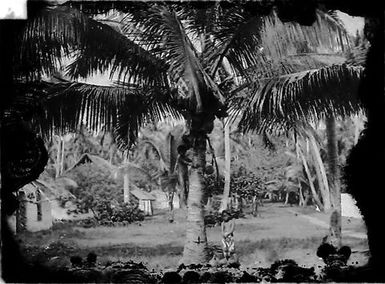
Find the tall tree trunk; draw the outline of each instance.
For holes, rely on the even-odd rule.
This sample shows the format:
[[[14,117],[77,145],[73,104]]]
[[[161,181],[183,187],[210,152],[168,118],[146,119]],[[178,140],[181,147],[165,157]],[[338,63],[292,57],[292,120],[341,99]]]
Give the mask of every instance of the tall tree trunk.
[[[207,240],[206,230],[204,222],[204,207],[203,200],[204,178],[203,173],[204,173],[206,149],[206,134],[203,132],[192,131],[190,135],[193,135],[194,140],[192,150],[192,160],[191,171],[189,177],[189,193],[188,200],[187,219],[186,242],[184,246],[183,257],[180,263],[189,264],[200,264],[207,263],[208,259]]]
[[[19,191],[18,194],[19,205],[16,211],[16,233],[20,233],[25,231],[26,229],[26,223],[27,219],[26,214],[26,210],[25,193],[21,191]]]
[[[188,192],[188,166],[182,162],[178,160],[178,172],[177,170],[178,176],[179,188],[178,192],[180,208],[186,208],[187,206]]]
[[[230,132],[229,123],[224,122],[224,136],[225,160],[225,164],[224,179],[225,177],[224,186],[223,196],[222,199],[220,209],[219,211],[222,212],[223,210],[227,209],[228,205],[228,201],[230,193],[231,165],[231,161],[230,140]]]
[[[298,148],[300,157],[301,157],[304,168],[308,179],[310,188],[315,202],[321,211],[323,210],[323,206],[319,199],[318,195],[314,187],[311,174],[307,164],[307,162],[304,155],[301,150],[301,149]]]
[[[64,171],[64,167],[65,155],[65,142],[64,137],[65,136],[61,137],[61,152],[60,169],[60,175],[62,175]]]
[[[124,203],[130,203],[130,185],[129,174],[128,167],[124,172],[124,185],[123,183],[124,191]],[[124,162],[127,166],[128,165],[129,159],[129,153],[127,150],[127,154],[125,157]]]
[[[212,203],[212,197],[211,195],[207,197],[207,202],[205,208],[207,212],[211,212],[213,210]]]
[[[298,184],[299,188],[298,186],[299,190],[298,192],[299,194],[299,206],[303,206],[301,207],[305,206],[305,201],[302,190],[301,183],[299,182]]]
[[[56,164],[55,171],[56,169],[55,176],[57,179],[60,175],[60,167],[61,151],[61,137],[59,136],[56,137],[58,138],[57,142],[56,146],[57,146]]]
[[[326,174],[323,161],[322,161],[318,146],[314,137],[315,136],[311,136],[310,138],[310,142],[312,146],[313,154],[313,156],[315,160],[315,167],[320,190],[323,201],[324,210],[328,212],[331,208],[330,193],[330,191]]]
[[[174,205],[173,207],[174,191],[175,193],[174,189],[167,189],[169,190],[167,195],[169,208],[169,214],[168,219],[171,224],[174,220]]]
[[[335,246],[340,247],[341,245],[341,196],[339,180],[338,163],[338,158],[336,132],[335,117],[330,117],[326,119],[327,144],[328,154],[328,164],[329,172],[330,188],[331,196],[332,210],[330,218],[330,229],[329,242]]]

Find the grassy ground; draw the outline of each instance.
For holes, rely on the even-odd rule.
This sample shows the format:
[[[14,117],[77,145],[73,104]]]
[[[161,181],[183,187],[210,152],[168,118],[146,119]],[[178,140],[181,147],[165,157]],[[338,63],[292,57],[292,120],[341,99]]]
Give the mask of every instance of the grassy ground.
[[[182,254],[186,225],[186,212],[182,210],[177,210],[175,221],[172,225],[168,222],[166,212],[158,212],[140,224],[132,224],[126,227],[103,227],[89,228],[73,227],[69,225],[55,225],[53,229],[48,231],[35,233],[26,233],[20,236],[22,247],[26,248],[26,254],[42,261],[46,261],[51,265],[69,265],[69,256],[75,254],[85,257],[91,250],[98,255],[99,262],[106,262],[110,260],[126,260],[130,259],[141,262],[156,270],[171,269],[176,267]],[[266,267],[276,260],[288,258],[293,259],[301,265],[318,267],[324,265],[315,254],[317,248],[328,231],[328,216],[308,208],[304,208],[285,206],[281,204],[265,204],[260,210],[260,216],[236,220],[235,237],[237,254],[243,267]],[[349,245],[353,252],[348,264],[361,265],[366,264],[368,256],[367,252],[368,248],[366,236],[366,230],[362,220],[343,217],[343,244]],[[220,246],[220,227],[207,228],[209,245]]]

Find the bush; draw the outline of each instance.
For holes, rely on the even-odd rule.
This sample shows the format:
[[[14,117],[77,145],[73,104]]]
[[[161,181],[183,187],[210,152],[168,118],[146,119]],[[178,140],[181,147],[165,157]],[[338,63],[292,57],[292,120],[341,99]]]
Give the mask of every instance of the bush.
[[[265,185],[262,180],[258,177],[252,172],[246,169],[245,167],[241,166],[238,170],[233,172],[231,176],[230,186],[231,190],[231,193],[236,194],[242,198],[247,200],[255,196],[258,196],[261,192],[265,191]]]
[[[144,213],[140,210],[135,202],[129,204],[123,203],[123,186],[122,181],[117,181],[112,178],[107,170],[106,171],[92,164],[86,164],[78,166],[68,175],[78,183],[78,188],[72,190],[72,192],[76,198],[73,202],[76,206],[76,210],[69,210],[69,213],[87,213],[91,210],[94,214],[99,225],[111,226],[119,224],[123,225],[137,221],[141,221],[144,220]],[[87,222],[86,226],[93,226],[92,222],[88,221]]]

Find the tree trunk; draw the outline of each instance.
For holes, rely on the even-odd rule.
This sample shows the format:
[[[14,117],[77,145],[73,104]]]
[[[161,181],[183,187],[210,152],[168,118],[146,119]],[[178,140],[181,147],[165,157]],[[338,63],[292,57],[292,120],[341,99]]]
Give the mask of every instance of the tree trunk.
[[[323,209],[323,206],[319,199],[312,180],[311,174],[309,169],[305,158],[301,150],[299,148],[299,154],[302,160],[303,165],[305,169],[306,174],[308,178],[310,188],[315,202],[322,212]]]
[[[221,212],[226,209],[227,209],[228,205],[228,201],[230,193],[231,165],[231,161],[230,140],[230,135],[229,122],[228,124],[225,120],[224,125],[224,130],[225,160],[225,164],[224,179],[225,177],[223,195],[219,212]]]
[[[130,203],[130,187],[129,172],[127,168],[124,172],[124,185],[123,183],[124,191],[124,203]],[[124,162],[127,166],[128,165],[129,159],[129,153],[127,150],[127,154],[125,157]]]
[[[328,154],[328,161],[329,173],[330,187],[332,210],[330,218],[330,225],[329,242],[333,245],[337,247],[341,247],[341,196],[339,180],[338,165],[338,154],[336,134],[336,128],[335,121],[334,117],[330,117],[326,119],[327,144]]]
[[[207,212],[211,212],[213,210],[212,205],[212,196],[208,196],[207,198],[207,202],[205,208]]]
[[[168,219],[171,224],[174,220],[174,208],[173,204],[174,192],[172,189],[171,191],[169,191],[167,195],[168,199],[169,209],[169,215]]]
[[[194,140],[192,150],[192,160],[191,171],[189,177],[189,193],[188,200],[187,219],[186,242],[184,246],[183,257],[180,263],[189,264],[202,264],[208,262],[208,255],[206,230],[204,222],[203,192],[204,184],[204,178],[203,176],[205,164],[206,146],[206,137],[205,133],[199,132],[192,132]]]
[[[316,142],[314,136],[311,136],[310,139],[313,151],[313,156],[315,160],[315,167],[317,175],[317,179],[319,184],[319,186],[323,201],[324,210],[327,211],[331,209],[330,192],[330,191],[326,174],[323,161],[322,161],[320,153]]]
[[[257,196],[253,196],[252,203],[252,214],[255,218],[258,214],[258,203]]]
[[[61,140],[60,136],[56,136],[58,137],[58,141],[56,147],[57,145],[56,165],[55,170],[56,168],[55,176],[57,179],[60,175],[60,166],[61,150]]]
[[[185,208],[187,207],[188,193],[188,167],[180,161],[178,161],[178,175],[179,189],[178,193],[179,199],[180,208]]]
[[[65,144],[64,135],[61,139],[61,152],[60,169],[60,175],[62,175],[64,171],[64,167],[65,155]]]
[[[19,205],[16,211],[16,233],[20,233],[25,231],[26,229],[26,220],[27,220],[26,216],[26,212],[25,193],[20,191],[19,191],[18,195]]]
[[[305,206],[305,200],[303,195],[302,188],[300,182],[299,183],[299,206],[303,206],[301,207]]]

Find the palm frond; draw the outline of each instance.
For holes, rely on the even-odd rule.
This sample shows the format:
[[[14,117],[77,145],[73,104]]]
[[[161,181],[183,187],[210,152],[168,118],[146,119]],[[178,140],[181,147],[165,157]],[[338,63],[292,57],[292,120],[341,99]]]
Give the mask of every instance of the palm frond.
[[[145,147],[146,146],[150,146],[151,149],[156,152],[157,156],[159,157],[160,167],[160,172],[170,171],[169,160],[168,161],[169,156],[167,152],[166,145],[162,144],[165,142],[163,136],[160,140],[158,137],[146,137],[141,141],[141,145]]]
[[[111,79],[115,77],[117,80],[127,82],[140,82],[144,85],[150,84],[164,86],[168,83],[166,73],[169,67],[166,62],[157,56],[129,38],[108,25],[89,19],[89,30],[87,30],[87,37],[83,40],[81,49],[77,52],[75,61],[69,65],[67,70],[69,75],[74,78],[85,78],[96,72],[108,72]]]
[[[125,25],[123,29],[127,35],[134,41],[138,43],[146,49],[161,56],[170,65],[168,70],[171,81],[179,88],[181,97],[188,99],[191,109],[195,109],[198,111],[203,111],[203,106],[209,106],[204,101],[212,97],[216,98],[219,102],[223,104],[224,100],[218,87],[209,75],[205,71],[200,61],[198,52],[193,43],[194,32],[191,24],[189,20],[185,18],[184,11],[179,6],[168,3],[154,3],[146,5],[143,10],[133,9],[122,21]]]
[[[218,7],[216,15],[216,20],[213,21],[214,25],[207,40],[207,50],[205,56],[206,60],[205,65],[210,67],[210,75],[214,76],[222,62],[225,57],[238,74],[244,75],[243,70],[258,63],[259,53],[259,49],[261,45],[261,32],[263,24],[262,17],[252,16],[244,11],[241,6],[235,6],[230,8],[224,8]]]
[[[170,117],[176,119],[182,119],[182,115],[173,103],[173,97],[171,97],[169,92],[159,89],[151,89],[147,90],[141,90],[141,94],[137,98],[137,99],[129,104],[125,104],[119,109],[116,123],[114,128],[114,132],[116,136],[118,146],[122,149],[130,148],[135,141],[141,127],[149,123],[153,123],[160,121],[166,117]]]
[[[25,77],[33,75],[32,79],[40,78],[42,74],[52,75],[61,65],[62,58],[67,56],[74,57],[74,61],[67,67],[68,75],[74,78],[85,78],[97,72],[109,72],[111,78],[115,75],[119,79],[134,80],[138,82],[143,80],[143,84],[155,84],[163,86],[167,84],[166,73],[168,67],[164,62],[111,27],[90,18],[76,9],[65,6],[53,8],[48,8],[28,21],[21,39],[22,45],[20,46],[19,57],[15,59],[17,68],[15,73]]]
[[[360,103],[358,97],[358,88],[363,69],[359,67],[351,67],[343,64],[324,67],[319,69],[306,71],[263,80],[255,82],[253,87],[249,87],[249,97],[243,101],[242,106],[246,108],[241,117],[239,124],[240,128],[244,131],[273,132],[284,133],[292,129],[298,121],[304,120],[311,121],[317,121],[329,115],[340,116],[345,116],[354,113],[360,109]]]
[[[17,46],[19,46],[19,50],[14,53],[18,55],[14,60],[14,74],[18,77],[23,77],[30,80],[39,79],[42,74],[52,74],[59,67],[61,58],[70,54],[75,49],[80,47],[88,29],[89,19],[78,11],[67,7],[58,7],[54,8],[47,8],[43,9],[32,18],[27,21],[23,32],[20,37],[14,40],[22,43]]]
[[[24,88],[28,88],[28,92],[35,93],[42,102],[43,107],[45,111],[39,122],[41,128],[43,132],[48,133],[56,129],[62,132],[71,131],[75,131],[83,125],[94,131],[101,129],[103,127],[105,131],[113,131],[117,140],[124,149],[134,143],[137,136],[137,130],[145,123],[152,121],[156,121],[166,114],[177,117],[181,116],[179,112],[170,105],[171,99],[169,99],[167,90],[163,90],[159,87],[156,90],[133,85],[129,87],[101,86],[82,83],[64,82],[57,83],[47,82],[38,82],[40,83],[21,84]]]
[[[297,23],[290,22],[282,23],[274,12],[268,18],[267,16],[264,24],[264,31],[262,37],[264,52],[273,58],[281,58],[290,55],[306,52],[327,53],[341,53],[348,50],[350,47],[350,40],[346,31],[341,23],[328,14],[317,10],[316,19],[312,26],[302,26]]]
[[[249,100],[249,94],[257,90],[263,80],[278,78],[279,76],[291,74],[320,68],[330,66],[334,64],[342,64],[347,60],[341,55],[328,54],[306,53],[305,54],[291,55],[278,59],[272,60],[267,57],[262,55],[259,62],[254,66],[251,67],[246,71],[251,79],[255,83],[245,82],[231,91],[228,97],[230,107],[229,110],[229,124],[237,124],[243,110],[248,108]],[[248,89],[248,92],[243,90]]]

